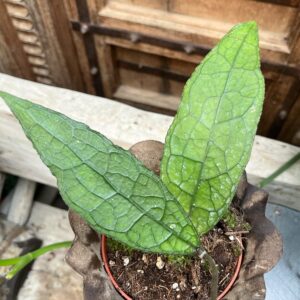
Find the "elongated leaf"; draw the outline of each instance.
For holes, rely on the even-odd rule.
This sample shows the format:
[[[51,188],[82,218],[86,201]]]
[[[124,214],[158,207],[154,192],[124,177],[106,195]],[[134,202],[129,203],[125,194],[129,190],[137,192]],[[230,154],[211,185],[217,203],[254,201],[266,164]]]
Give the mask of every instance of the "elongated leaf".
[[[188,214],[200,234],[205,233],[216,224],[228,207],[234,194],[241,175],[249,159],[250,154],[257,126],[261,113],[264,95],[264,80],[260,68],[257,26],[253,21],[235,26],[206,57],[190,78],[185,86],[179,110],[167,134],[163,160],[161,170],[161,178],[171,192],[180,202]]]
[[[135,248],[153,252],[187,254],[194,252],[199,244],[197,233],[177,200],[171,195],[158,177],[146,168],[130,153],[112,144],[108,139],[81,123],[75,121],[63,115],[25,100],[0,92],[0,96],[4,99],[20,122],[27,136],[32,142],[43,161],[57,178],[59,190],[66,204],[81,215],[96,231],[108,235]]]

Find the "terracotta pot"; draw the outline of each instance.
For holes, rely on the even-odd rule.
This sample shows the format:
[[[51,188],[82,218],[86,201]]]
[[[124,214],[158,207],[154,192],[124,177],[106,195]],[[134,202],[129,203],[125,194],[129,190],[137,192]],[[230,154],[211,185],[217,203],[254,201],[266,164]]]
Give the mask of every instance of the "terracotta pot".
[[[245,174],[241,179],[236,194],[236,200],[243,211],[246,221],[249,222],[252,228],[244,244],[245,249],[243,255],[243,261],[237,279],[233,284],[230,291],[222,298],[228,300],[247,300],[257,299],[261,300],[265,298],[265,289],[264,274],[270,270],[275,266],[282,254],[282,241],[278,232],[274,226],[265,216],[265,211],[268,195],[265,191],[248,184]],[[75,234],[75,240],[66,257],[67,262],[80,274],[83,276],[83,288],[85,300],[121,300],[123,299],[114,287],[105,269],[101,267],[105,264],[100,254],[100,236],[95,232],[75,213],[69,212],[70,223]],[[155,141],[146,141],[135,144],[130,150],[136,157],[142,161],[147,168],[152,170],[158,174],[163,150],[163,144]]]
[[[113,275],[110,268],[107,256],[106,237],[107,236],[102,235],[101,238],[101,255],[104,265],[104,267],[108,275],[108,276],[115,288],[125,300],[134,300],[128,295],[126,293],[119,285]],[[241,268],[242,260],[243,256],[242,254],[238,257],[237,262],[235,267],[235,271],[231,279],[226,287],[222,293],[218,296],[217,300],[221,300],[229,291],[233,285],[237,278]]]

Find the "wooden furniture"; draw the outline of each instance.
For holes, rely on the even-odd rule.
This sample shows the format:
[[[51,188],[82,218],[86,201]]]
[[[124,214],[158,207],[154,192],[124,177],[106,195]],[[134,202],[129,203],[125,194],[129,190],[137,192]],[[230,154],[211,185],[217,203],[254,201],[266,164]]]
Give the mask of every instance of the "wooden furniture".
[[[203,57],[234,24],[253,19],[259,23],[262,67],[266,82],[266,98],[264,110],[259,129],[261,135],[279,139],[300,146],[300,44],[300,0],[234,0],[230,1],[214,0],[191,0],[187,1],[171,0],[62,0],[45,1],[13,0],[1,0],[0,5],[0,13],[3,17],[0,21],[0,54],[1,58],[0,71],[40,82],[100,95],[145,109],[172,115],[176,111],[184,83],[195,67]],[[15,50],[15,55],[11,54],[11,49]]]

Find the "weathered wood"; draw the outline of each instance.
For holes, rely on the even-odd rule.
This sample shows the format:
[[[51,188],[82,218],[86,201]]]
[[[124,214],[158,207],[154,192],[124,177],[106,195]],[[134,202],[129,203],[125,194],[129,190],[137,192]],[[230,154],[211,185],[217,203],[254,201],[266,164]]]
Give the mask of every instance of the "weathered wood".
[[[25,52],[22,48],[22,44],[19,40],[11,19],[8,14],[4,1],[0,1],[0,13],[1,17],[0,22],[0,54],[1,58],[0,63],[0,72],[5,72],[15,76],[19,76],[24,78],[34,80],[34,75],[30,68]]]
[[[104,93],[107,98],[112,98],[115,91],[119,83],[119,81],[116,74],[117,74],[117,69],[115,65],[115,61],[112,52],[112,48],[109,44],[105,43],[104,39],[102,37],[96,36],[95,39],[96,51],[98,59],[98,61],[102,62],[99,64],[102,82],[103,88]]]
[[[138,103],[142,103],[148,105],[167,109],[172,110],[176,110],[179,104],[180,98],[170,95],[166,95],[156,92],[149,91],[136,88],[130,86],[122,85],[121,84],[113,95],[113,98],[126,100]]]
[[[24,225],[28,220],[32,208],[33,198],[36,186],[36,183],[27,179],[19,178],[12,197],[10,207],[7,218],[10,221],[20,225]]]
[[[11,205],[11,201],[13,196],[14,190],[14,189],[10,191],[3,199],[0,205],[0,210],[1,214],[5,215],[6,216],[7,216]]]
[[[168,12],[137,5],[133,5],[130,1],[108,1],[107,5],[99,12],[101,19],[101,24],[111,27],[118,27],[132,31],[145,32],[150,32],[154,35],[166,38],[171,35],[172,38],[185,40],[189,34],[195,43],[213,46],[212,45],[220,38],[235,24],[246,20],[253,19],[257,20],[260,25],[261,31],[261,45],[263,49],[270,50],[276,52],[289,53],[289,46],[286,41],[289,23],[293,21],[298,11],[294,8],[271,6],[267,7],[265,3],[258,3],[235,0],[228,3],[222,3],[216,0],[209,2],[202,0],[200,5],[199,0],[192,2],[172,1],[171,8]],[[275,16],[279,18],[283,18],[286,22],[280,22],[279,26],[275,25],[272,20]],[[229,13],[224,16],[224,9]],[[243,10],[243,14],[239,13]]]
[[[80,69],[78,65],[78,59],[77,54],[74,48],[73,41],[70,35],[70,29],[66,13],[62,1],[42,1],[40,0],[36,1],[25,1],[26,5],[31,15],[33,16],[35,29],[41,38],[43,50],[45,54],[45,64],[49,70],[51,75],[52,84],[79,90],[83,90],[83,86],[80,73]]]
[[[80,32],[72,31],[72,34],[77,53],[78,61],[81,71],[86,90],[85,91],[90,94],[95,94],[95,89],[93,85],[92,76],[90,72],[90,69],[86,50],[84,46],[83,36]],[[76,0],[63,0],[68,20],[80,20],[79,15],[78,8],[76,4]]]
[[[84,87],[80,68],[79,63],[80,59],[77,55],[76,49],[74,45],[73,37],[71,31],[70,25],[63,1],[59,0],[53,0],[48,2],[42,1],[35,1],[40,3],[39,6],[40,10],[50,11],[50,19],[48,24],[45,24],[45,31],[50,31],[49,34],[53,34],[53,37],[49,37],[49,39],[56,40],[56,38],[58,43],[57,47],[60,51],[63,57],[66,68],[66,73],[70,82],[68,88],[84,91]],[[49,30],[49,26],[53,26],[54,33]],[[63,70],[60,68],[60,72]],[[45,2],[47,5],[44,6]]]
[[[294,144],[300,146],[300,100],[300,96],[299,96],[297,101],[295,102],[293,107],[291,109],[290,113],[286,122],[281,130],[279,137],[281,139],[285,141],[290,141]]]
[[[300,111],[300,93],[290,110],[290,112],[284,125],[282,128],[280,133],[278,137],[284,141],[288,141],[296,145],[300,146],[300,117],[299,119]],[[295,65],[300,69],[300,10],[299,8],[298,19],[298,23],[294,27],[294,43],[292,51],[289,60],[289,62]],[[299,86],[300,77],[299,75],[298,88]]]
[[[48,107],[61,112],[79,121],[87,123],[90,127],[102,133],[119,145],[128,148],[136,142],[149,139],[156,140],[163,142],[167,131],[172,121],[172,117],[144,111],[106,99],[58,88],[43,85],[16,78],[6,75],[0,74],[0,89]],[[4,102],[0,99],[0,171],[18,175],[32,180],[54,186],[56,185],[56,181],[47,168],[43,164],[30,143],[25,136],[20,126]],[[246,170],[254,179],[267,177],[290,158],[300,151],[299,147],[289,145],[285,143],[265,138],[260,136],[256,136],[251,158]],[[300,188],[300,161],[276,179],[275,184],[279,186],[291,185]],[[297,190],[291,198],[298,199]]]

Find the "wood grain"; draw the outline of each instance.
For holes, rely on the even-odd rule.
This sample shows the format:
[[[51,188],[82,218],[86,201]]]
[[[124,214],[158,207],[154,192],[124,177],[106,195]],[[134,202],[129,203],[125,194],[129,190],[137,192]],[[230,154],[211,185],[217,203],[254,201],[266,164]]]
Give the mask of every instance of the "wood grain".
[[[0,54],[1,58],[0,63],[0,71],[2,72],[32,80],[35,78],[33,73],[31,69],[26,55],[22,47],[22,43],[19,41],[17,33],[13,25],[12,20],[9,16],[4,2],[0,0],[0,13],[1,17],[0,22]]]

